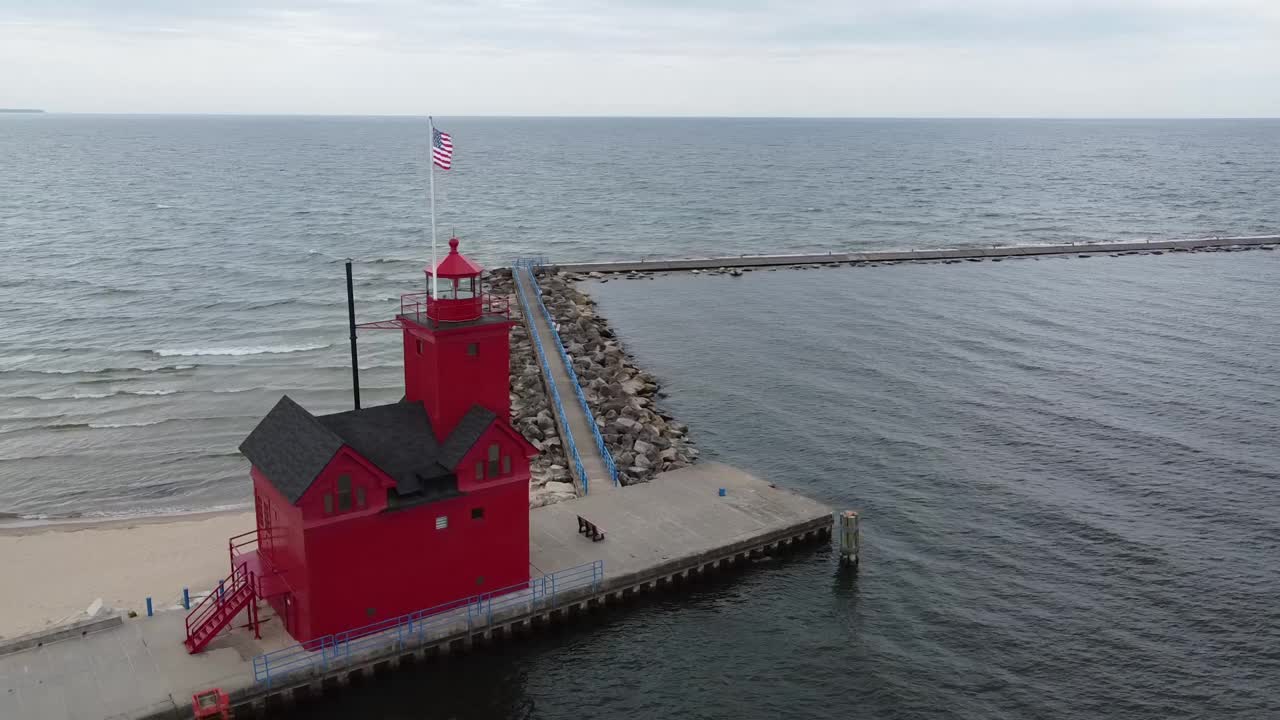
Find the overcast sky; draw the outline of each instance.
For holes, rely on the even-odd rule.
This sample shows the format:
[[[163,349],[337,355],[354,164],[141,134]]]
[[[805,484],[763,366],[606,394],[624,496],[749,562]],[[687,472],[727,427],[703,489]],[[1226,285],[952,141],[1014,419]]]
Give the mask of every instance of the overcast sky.
[[[462,0],[0,0],[0,106],[35,106],[57,111],[484,115],[1048,116],[1059,117],[1280,116],[1280,0]]]

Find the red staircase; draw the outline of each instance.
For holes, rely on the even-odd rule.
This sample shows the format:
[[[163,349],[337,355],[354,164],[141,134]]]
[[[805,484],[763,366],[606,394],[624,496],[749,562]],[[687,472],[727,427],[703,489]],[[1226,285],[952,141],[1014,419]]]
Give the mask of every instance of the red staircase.
[[[219,586],[190,611],[186,619],[186,636],[185,644],[190,654],[198,653],[245,608],[250,608],[250,621],[256,631],[258,627],[255,582],[254,573],[249,570],[246,562],[236,565],[229,577],[220,582]]]

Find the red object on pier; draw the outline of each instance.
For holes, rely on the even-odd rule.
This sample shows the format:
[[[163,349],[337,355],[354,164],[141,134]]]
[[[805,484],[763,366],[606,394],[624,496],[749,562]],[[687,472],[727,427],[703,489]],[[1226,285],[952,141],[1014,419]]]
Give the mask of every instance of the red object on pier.
[[[217,718],[221,720],[229,720],[231,716],[230,711],[229,695],[219,688],[214,688],[194,694],[192,698],[192,706],[194,717],[198,720],[206,718]]]
[[[239,447],[252,464],[257,529],[230,541],[232,575],[247,582],[222,613],[206,610],[202,621],[188,628],[188,645],[194,653],[244,608],[256,606],[258,597],[268,602],[295,640],[303,642],[529,580],[529,459],[538,452],[509,422],[509,332],[512,325],[505,298],[492,298],[481,288],[482,267],[460,254],[454,237],[448,255],[434,268],[426,268],[428,287],[438,278],[440,292],[405,295],[396,319],[359,326],[402,332],[406,397],[392,404],[316,416],[285,395]]]

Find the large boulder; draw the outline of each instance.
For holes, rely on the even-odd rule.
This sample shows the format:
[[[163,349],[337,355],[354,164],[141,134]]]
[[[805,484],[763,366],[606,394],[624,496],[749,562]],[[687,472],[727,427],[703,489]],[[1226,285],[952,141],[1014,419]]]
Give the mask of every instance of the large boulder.
[[[571,482],[549,481],[543,486],[543,489],[549,492],[576,494],[575,486]]]

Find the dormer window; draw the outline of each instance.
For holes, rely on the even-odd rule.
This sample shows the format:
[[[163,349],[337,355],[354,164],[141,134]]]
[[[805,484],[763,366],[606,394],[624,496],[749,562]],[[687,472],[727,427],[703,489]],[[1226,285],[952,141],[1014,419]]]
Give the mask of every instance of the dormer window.
[[[489,446],[488,451],[488,476],[491,478],[499,476],[500,460],[500,446],[495,443]]]
[[[352,507],[352,485],[350,475],[343,474],[338,478],[337,485],[338,511],[341,512],[349,511]]]

